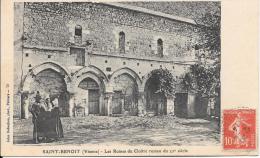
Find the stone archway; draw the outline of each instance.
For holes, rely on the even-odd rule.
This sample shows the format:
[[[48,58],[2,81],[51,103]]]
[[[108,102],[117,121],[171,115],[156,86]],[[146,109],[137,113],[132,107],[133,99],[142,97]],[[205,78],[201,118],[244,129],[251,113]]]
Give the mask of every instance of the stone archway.
[[[59,106],[61,112],[61,116],[68,116],[69,114],[69,95],[67,91],[67,86],[62,75],[52,69],[46,69],[42,71],[35,75],[34,81],[30,86],[30,90],[34,92],[39,91],[42,98],[49,96],[50,98],[50,100],[52,100],[57,97]]]
[[[66,85],[70,85],[69,84],[71,80],[71,77],[68,72],[69,72],[67,68],[58,63],[50,62],[47,62],[40,64],[32,68],[27,74],[24,78],[22,88],[23,91],[30,91],[30,86],[32,81],[33,83],[35,75],[42,71],[46,69],[51,69],[55,71],[61,75],[63,77],[66,84]]]
[[[114,82],[114,94],[112,102],[112,106],[113,106],[112,110],[112,114],[118,114],[137,115],[138,113],[138,86],[134,78],[133,78],[128,74],[124,73],[115,77]]]
[[[149,76],[144,84],[144,93],[145,105],[146,113],[153,115],[166,115],[167,113],[167,97],[163,94],[158,91],[159,87],[159,80],[157,76],[155,75],[149,75]]]
[[[47,98],[45,97],[50,97],[51,100],[55,98],[59,99],[58,100],[58,103],[61,110],[61,115],[64,116],[68,116],[69,114],[69,94],[67,91],[67,85],[70,80],[70,76],[68,75],[67,70],[63,67],[62,67],[55,63],[47,62],[49,63],[44,63],[34,67],[26,76],[23,83],[23,87],[22,88],[23,92],[21,96],[21,111],[22,117],[20,118],[28,118],[29,116],[28,108],[29,104],[32,104],[35,100],[36,92],[38,91],[39,92],[42,99]]]
[[[138,89],[142,86],[142,82],[140,78],[136,72],[131,69],[127,67],[125,67],[120,69],[119,69],[113,72],[112,76],[111,74],[111,79],[110,83],[114,84],[113,83],[115,78],[116,77],[122,74],[126,74],[130,76],[133,80],[135,80],[136,83],[138,87]]]
[[[75,107],[71,107],[75,113],[79,107],[84,109],[84,115],[95,114],[101,115],[105,115],[107,114],[107,110],[105,106],[106,106],[104,100],[104,94],[106,87],[106,77],[102,75],[103,73],[96,69],[90,68],[91,67],[86,67],[77,72],[72,79],[72,87],[71,87],[74,94],[74,103]]]
[[[84,102],[82,107],[85,107],[85,110],[87,110],[86,114],[100,114],[100,93],[102,93],[102,92],[97,82],[91,78],[90,79],[89,77],[84,79],[79,83],[78,88],[80,88],[82,92],[83,90],[82,96],[81,96]]]
[[[141,84],[141,81],[138,75],[132,70],[128,68],[123,68],[114,72],[112,75],[110,83],[113,88],[112,107],[112,114],[117,114],[134,115],[138,115],[138,95],[139,91],[138,89]]]

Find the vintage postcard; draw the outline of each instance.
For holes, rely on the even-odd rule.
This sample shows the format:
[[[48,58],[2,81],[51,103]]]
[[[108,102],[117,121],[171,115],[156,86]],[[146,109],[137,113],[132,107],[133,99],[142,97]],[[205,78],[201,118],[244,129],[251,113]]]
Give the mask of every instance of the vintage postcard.
[[[258,69],[258,56],[259,0],[254,0],[178,1],[172,0],[156,1],[120,1],[44,0],[40,1],[28,0],[4,0],[1,4],[1,156],[191,156],[258,155],[259,102]]]

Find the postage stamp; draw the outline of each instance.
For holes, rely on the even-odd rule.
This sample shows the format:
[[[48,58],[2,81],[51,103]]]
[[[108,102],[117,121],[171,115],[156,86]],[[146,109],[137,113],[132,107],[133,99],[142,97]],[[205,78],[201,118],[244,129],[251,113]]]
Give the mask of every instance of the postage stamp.
[[[223,115],[224,115],[223,134],[223,145],[224,149],[256,149],[256,122],[256,111],[251,109],[239,109],[237,110],[224,110]]]

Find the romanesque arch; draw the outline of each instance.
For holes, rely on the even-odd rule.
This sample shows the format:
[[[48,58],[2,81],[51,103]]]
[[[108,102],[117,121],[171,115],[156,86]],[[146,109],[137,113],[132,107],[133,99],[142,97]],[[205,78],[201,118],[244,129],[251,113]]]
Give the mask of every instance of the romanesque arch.
[[[40,64],[34,67],[30,70],[29,71],[25,77],[23,81],[23,83],[22,87],[23,91],[29,91],[30,89],[31,82],[33,82],[33,78],[40,72],[47,69],[51,69],[55,71],[63,76],[66,83],[68,85],[71,80],[71,77],[68,72],[69,72],[67,68],[59,63],[55,62],[46,62],[41,64]]]
[[[92,66],[88,67],[86,67],[80,70],[75,73],[72,79],[71,89],[74,94],[75,106],[76,104],[74,111],[78,108],[83,108],[85,112],[85,115],[92,114],[104,115],[106,114],[106,110],[104,102],[104,93],[106,89],[107,79],[103,72],[97,68]]]
[[[139,91],[138,87],[141,86],[141,81],[138,75],[132,70],[128,68],[123,68],[118,70],[113,73],[110,80],[110,84],[113,88],[114,96],[113,94],[112,105],[112,114],[118,114],[137,115],[138,113],[138,97]]]
[[[105,86],[108,84],[108,79],[104,72],[98,68],[92,65],[87,66],[89,67],[84,67],[76,72],[75,73],[73,76],[75,77],[72,78],[73,82],[73,83],[78,84],[74,82],[80,79],[77,79],[82,76],[84,76],[84,74],[92,74],[98,78],[99,80],[103,82]]]
[[[70,87],[72,91],[76,91],[73,89],[76,88],[83,79],[88,77],[91,78],[101,86],[101,84],[104,92],[106,88],[108,83],[108,79],[104,72],[102,71],[98,68],[92,65],[87,66],[89,67],[84,67],[76,72],[74,74],[72,78],[72,82]]]
[[[91,71],[88,71],[80,74],[76,73],[72,79],[72,83],[71,84],[73,91],[74,92],[76,92],[78,87],[81,81],[82,82],[84,79],[89,78],[90,78],[96,82],[101,89],[103,93],[105,90],[105,83],[107,82],[103,82],[105,81],[101,79],[99,75]]]
[[[110,79],[110,83],[113,83],[116,77],[121,74],[127,74],[133,78],[136,82],[138,86],[138,88],[142,86],[142,82],[140,78],[137,73],[133,70],[127,67],[123,67],[125,68],[121,68],[113,72],[113,74],[112,74]]]
[[[67,90],[67,85],[68,85],[70,81],[70,77],[66,68],[59,65],[60,64],[50,62],[46,62],[38,65],[32,68],[25,77],[24,80],[22,90],[23,90],[21,104],[22,102],[21,109],[22,117],[27,119],[29,114],[28,110],[28,106],[34,102],[35,102],[34,98],[36,94],[37,90],[39,92],[42,99],[44,99],[49,96],[51,100],[57,97],[59,106],[61,109],[61,115],[66,116],[70,115],[69,114],[69,94]]]
[[[147,74],[146,74],[143,79],[142,89],[144,90],[144,98],[145,108],[147,113],[151,113],[154,115],[162,115],[167,114],[167,97],[164,95],[158,92],[159,82],[158,78],[151,72]]]

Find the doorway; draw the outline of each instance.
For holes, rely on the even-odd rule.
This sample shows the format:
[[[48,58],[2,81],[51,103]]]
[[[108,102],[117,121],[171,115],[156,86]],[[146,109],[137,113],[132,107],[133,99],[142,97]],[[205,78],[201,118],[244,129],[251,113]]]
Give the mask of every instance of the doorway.
[[[80,82],[79,87],[82,90],[78,90],[81,91],[80,96],[78,94],[78,98],[79,96],[81,100],[85,100],[84,103],[85,104],[81,106],[84,107],[86,112],[86,116],[88,114],[100,114],[100,94],[101,92],[99,86],[96,81],[90,78],[86,78]]]
[[[121,114],[122,112],[122,99],[121,95],[122,97],[122,92],[120,91],[115,91],[115,92],[112,98],[112,104],[113,102],[112,110],[112,114]]]
[[[100,96],[99,94],[99,90],[94,89],[93,91],[93,89],[89,89],[88,92],[88,100],[89,114],[99,114],[99,100]]]

